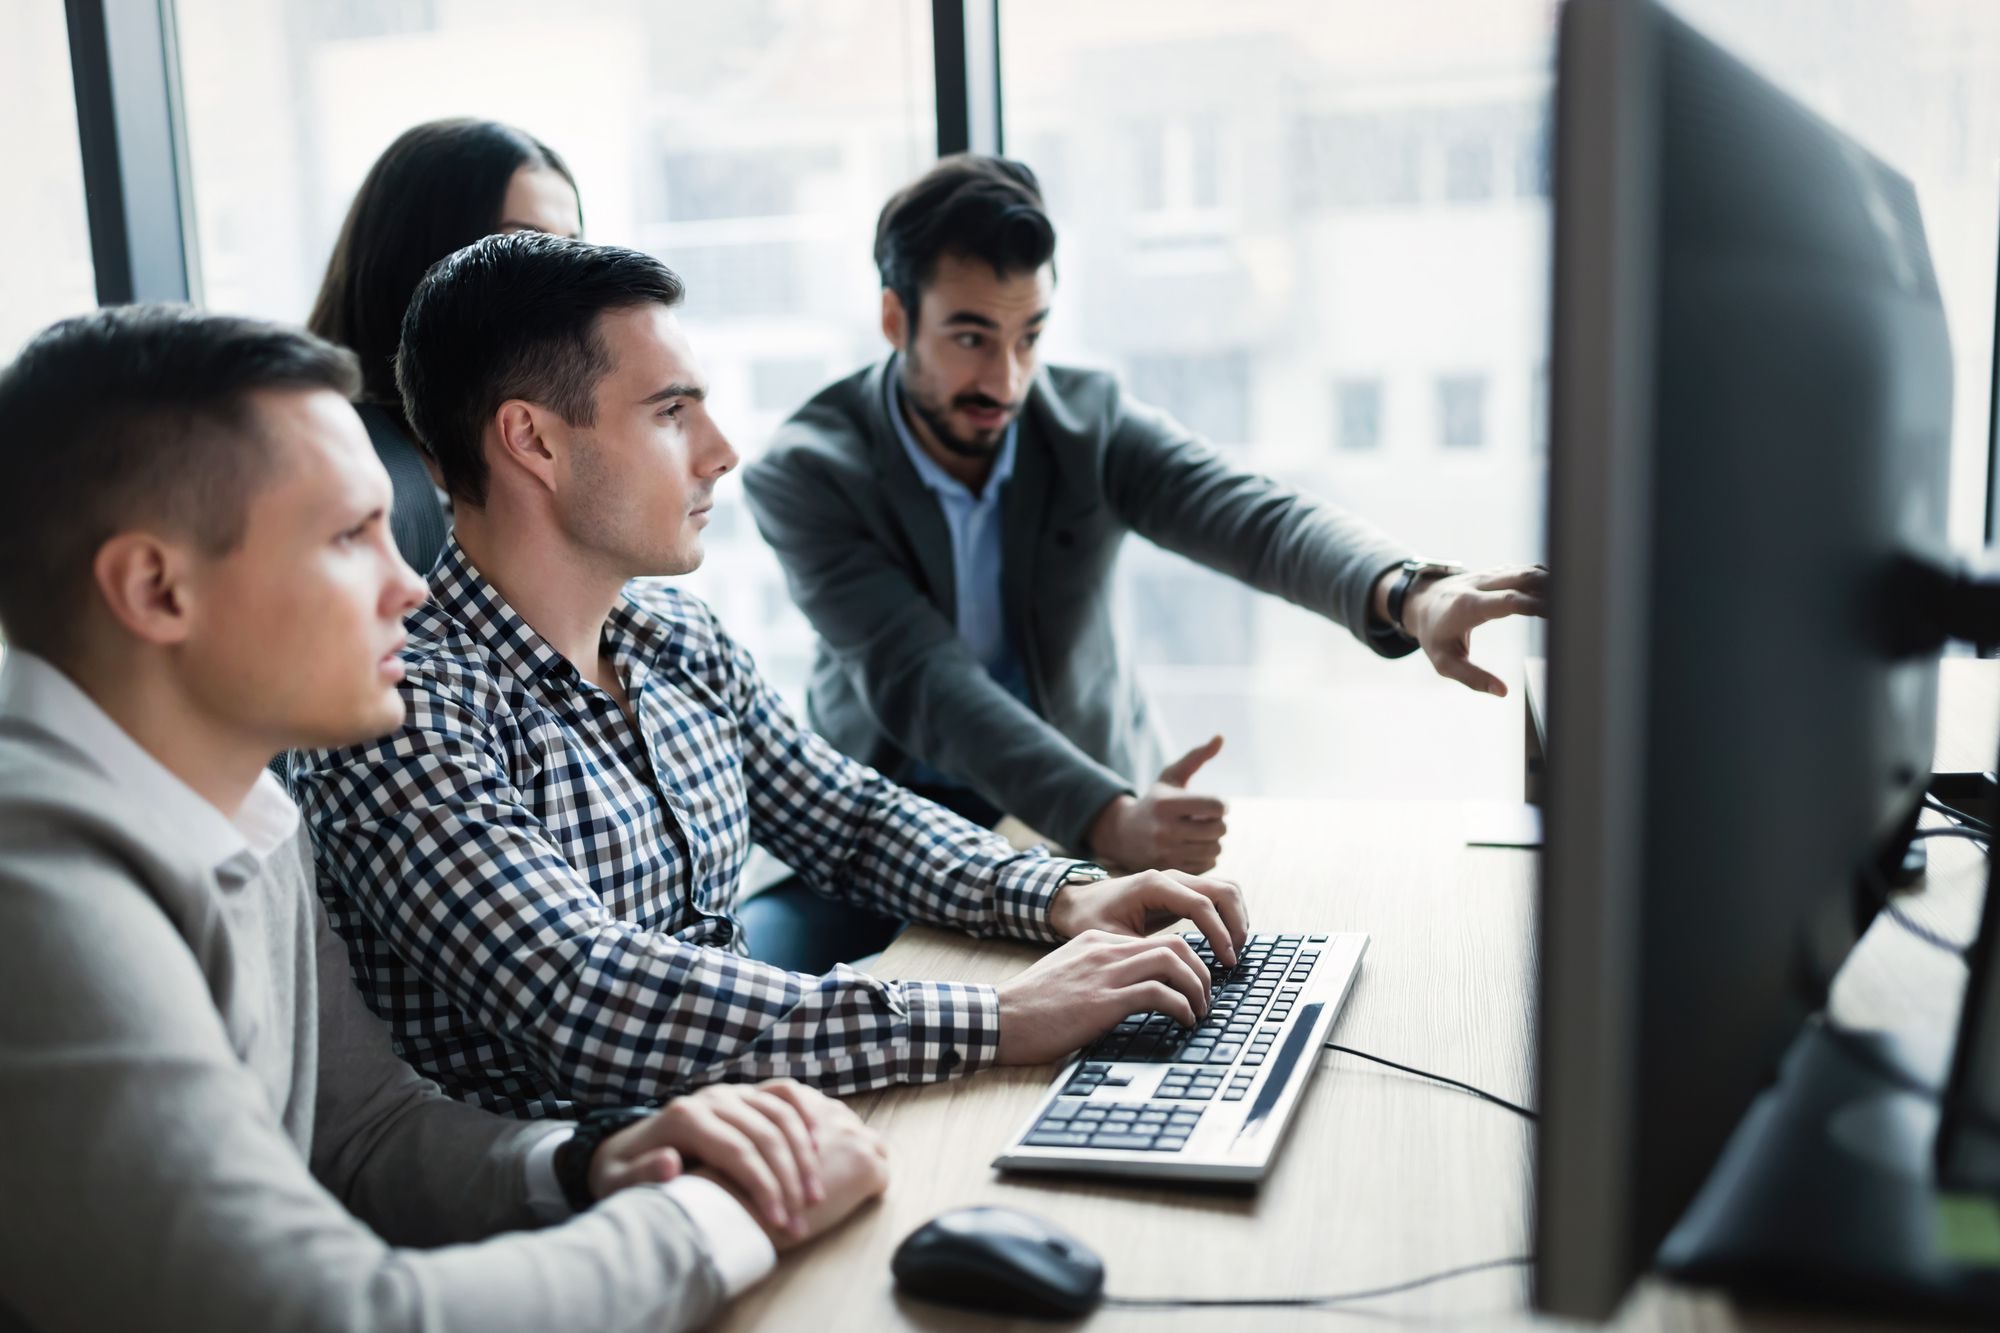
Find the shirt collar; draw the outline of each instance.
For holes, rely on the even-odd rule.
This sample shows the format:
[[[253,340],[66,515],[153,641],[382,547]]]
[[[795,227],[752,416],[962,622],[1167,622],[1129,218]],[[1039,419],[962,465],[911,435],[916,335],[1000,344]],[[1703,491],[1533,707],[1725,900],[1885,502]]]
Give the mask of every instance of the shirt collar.
[[[0,716],[26,722],[81,752],[128,796],[157,816],[158,828],[172,831],[181,849],[204,865],[218,869],[248,853],[260,860],[271,854],[297,831],[298,809],[270,771],[262,773],[233,821],[153,757],[60,669],[34,654],[10,648],[0,675]]]
[[[517,613],[451,536],[429,576],[433,607],[458,623],[498,659],[502,667],[519,681],[530,682],[553,676],[574,685],[582,683],[581,673]],[[636,689],[656,661],[665,657],[672,646],[673,634],[656,620],[635,597],[629,582],[606,620],[601,643],[626,670],[628,688]]]
[[[888,415],[899,440],[925,485],[934,492],[959,496],[980,504],[991,502],[1009,480],[1014,469],[1019,418],[1010,421],[987,481],[977,496],[926,452],[917,440],[906,420],[899,359],[892,361],[887,375]]]
[[[576,669],[522,618],[471,561],[453,536],[448,539],[429,577],[433,604],[437,610],[459,623],[517,679],[530,682],[548,675],[577,678]]]

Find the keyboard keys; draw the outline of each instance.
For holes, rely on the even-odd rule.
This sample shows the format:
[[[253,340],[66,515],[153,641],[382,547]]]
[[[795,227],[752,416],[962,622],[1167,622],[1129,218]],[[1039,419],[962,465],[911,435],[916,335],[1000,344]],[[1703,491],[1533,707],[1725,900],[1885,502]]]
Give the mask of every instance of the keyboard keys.
[[[1025,1147],[1110,1149],[1124,1151],[1178,1151],[1186,1145],[1200,1121],[1202,1109],[1158,1101],[1115,1107],[1079,1107],[1059,1102],[1050,1107],[1022,1141]]]

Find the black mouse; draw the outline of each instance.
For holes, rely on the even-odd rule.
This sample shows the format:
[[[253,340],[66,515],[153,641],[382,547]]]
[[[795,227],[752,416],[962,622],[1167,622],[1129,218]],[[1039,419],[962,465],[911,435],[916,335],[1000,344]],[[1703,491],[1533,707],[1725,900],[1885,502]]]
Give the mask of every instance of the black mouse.
[[[945,1212],[906,1237],[892,1258],[892,1272],[899,1286],[912,1296],[973,1311],[1064,1319],[1081,1316],[1095,1309],[1103,1297],[1104,1265],[1097,1255],[1077,1239],[1032,1214],[1005,1207],[979,1206]]]

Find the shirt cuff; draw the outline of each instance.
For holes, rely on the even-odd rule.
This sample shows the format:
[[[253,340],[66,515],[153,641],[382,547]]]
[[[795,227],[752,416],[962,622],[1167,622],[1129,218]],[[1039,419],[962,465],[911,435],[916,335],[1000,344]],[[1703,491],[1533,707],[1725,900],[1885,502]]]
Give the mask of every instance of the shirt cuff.
[[[1060,943],[1065,939],[1050,923],[1051,909],[1065,879],[1075,868],[1091,863],[1065,858],[1055,858],[1037,854],[1025,854],[1014,858],[1001,869],[995,891],[995,916],[1001,933],[1014,938],[1036,942]]]
[[[526,1206],[531,1217],[538,1223],[549,1224],[565,1220],[573,1214],[556,1176],[554,1161],[556,1151],[574,1135],[574,1127],[566,1125],[553,1128],[529,1148],[524,1163]]]
[[[902,1081],[931,1082],[971,1073],[995,1061],[999,1042],[999,1007],[996,987],[955,983],[911,981],[894,983],[903,997],[909,1033],[909,1050]]]
[[[701,1245],[716,1267],[728,1299],[733,1299],[768,1275],[776,1265],[777,1255],[771,1240],[747,1210],[721,1186],[702,1176],[684,1175],[663,1186],[666,1194],[682,1209],[693,1225]]]

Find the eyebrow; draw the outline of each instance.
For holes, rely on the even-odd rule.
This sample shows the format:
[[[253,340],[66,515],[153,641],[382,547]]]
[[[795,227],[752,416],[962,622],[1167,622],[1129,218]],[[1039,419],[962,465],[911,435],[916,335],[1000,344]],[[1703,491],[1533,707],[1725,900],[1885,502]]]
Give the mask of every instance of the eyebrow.
[[[649,405],[666,401],[673,398],[686,398],[696,402],[703,402],[708,394],[705,386],[677,382],[671,383],[642,400],[642,404]]]
[[[991,330],[998,330],[1000,326],[998,322],[985,315],[969,310],[961,310],[953,313],[943,321],[944,326],[968,325]],[[1051,308],[1045,307],[1029,317],[1025,324],[1030,327],[1046,320],[1051,312]]]

